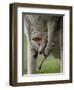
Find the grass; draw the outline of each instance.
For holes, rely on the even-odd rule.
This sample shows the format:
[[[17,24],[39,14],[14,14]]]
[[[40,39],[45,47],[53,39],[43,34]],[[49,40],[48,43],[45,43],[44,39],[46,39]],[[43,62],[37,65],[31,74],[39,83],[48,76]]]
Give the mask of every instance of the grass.
[[[37,67],[36,75],[37,74],[42,73],[59,73],[60,71],[60,69],[59,60],[52,56],[49,56],[44,62],[40,71]],[[40,54],[37,60],[37,66],[38,68],[43,58],[42,54],[41,56]]]

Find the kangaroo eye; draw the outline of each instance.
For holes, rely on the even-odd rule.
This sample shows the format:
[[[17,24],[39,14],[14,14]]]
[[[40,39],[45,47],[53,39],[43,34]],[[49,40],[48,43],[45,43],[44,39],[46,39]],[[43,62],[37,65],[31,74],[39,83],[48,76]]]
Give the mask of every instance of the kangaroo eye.
[[[38,37],[36,38],[31,39],[35,41],[40,41],[42,39]]]
[[[40,43],[37,44],[40,46]]]

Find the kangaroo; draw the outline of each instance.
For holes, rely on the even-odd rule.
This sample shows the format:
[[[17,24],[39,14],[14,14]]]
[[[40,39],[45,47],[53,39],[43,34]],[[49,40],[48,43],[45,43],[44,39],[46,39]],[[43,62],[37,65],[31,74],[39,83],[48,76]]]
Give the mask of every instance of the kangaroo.
[[[31,49],[31,58],[32,58],[29,69],[30,69],[30,73],[34,73],[36,70],[36,61],[38,54],[39,52],[39,54],[43,54],[44,56],[44,58],[39,67],[40,70],[42,66],[42,65],[45,60],[49,55],[51,53],[52,53],[58,58],[62,58],[63,57],[61,53],[63,52],[63,44],[60,44],[64,41],[62,41],[62,37],[63,25],[62,27],[63,23],[62,16],[44,15],[25,15],[25,25],[27,29],[28,33],[29,41],[31,46],[30,51]],[[62,68],[61,71],[59,72],[62,72]],[[60,66],[62,66],[61,64]],[[61,57],[60,56],[61,54]]]

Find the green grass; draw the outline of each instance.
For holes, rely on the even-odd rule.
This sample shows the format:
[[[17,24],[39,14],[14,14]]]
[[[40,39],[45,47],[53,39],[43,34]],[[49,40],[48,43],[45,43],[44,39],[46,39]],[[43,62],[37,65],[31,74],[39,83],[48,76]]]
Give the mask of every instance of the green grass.
[[[37,69],[36,74],[43,73],[59,73],[60,71],[60,69],[59,60],[52,56],[49,56],[44,62],[40,71],[37,67]],[[37,60],[37,66],[38,68],[43,58],[43,56],[39,55],[38,59]]]

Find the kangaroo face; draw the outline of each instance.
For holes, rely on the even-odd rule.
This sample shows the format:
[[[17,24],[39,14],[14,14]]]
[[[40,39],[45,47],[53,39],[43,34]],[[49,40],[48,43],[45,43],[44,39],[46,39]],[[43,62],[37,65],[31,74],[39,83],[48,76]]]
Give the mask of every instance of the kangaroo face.
[[[32,38],[33,42],[35,42],[36,45],[37,43],[38,49],[38,53],[43,54],[47,43],[47,37],[46,33],[40,33],[42,32],[38,33],[37,36],[36,34],[34,38]]]

